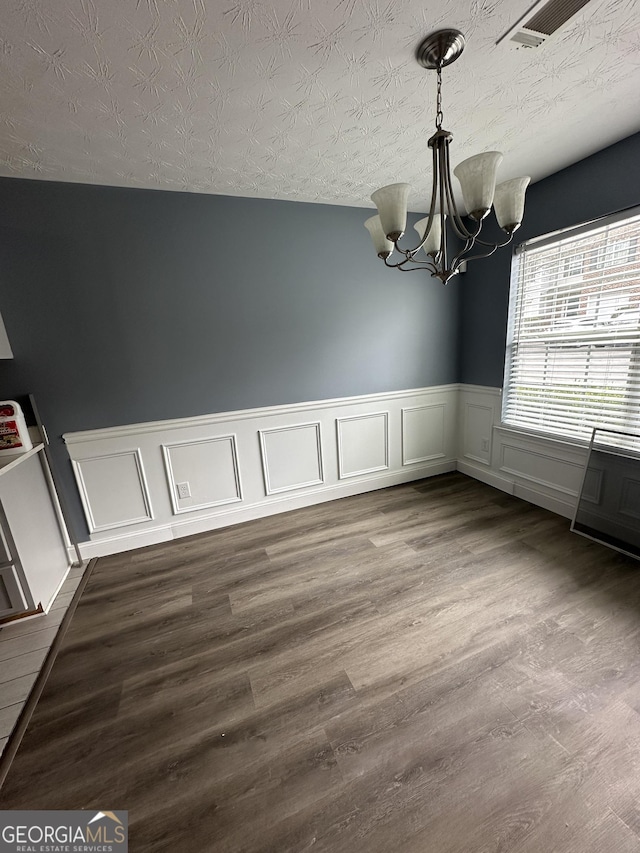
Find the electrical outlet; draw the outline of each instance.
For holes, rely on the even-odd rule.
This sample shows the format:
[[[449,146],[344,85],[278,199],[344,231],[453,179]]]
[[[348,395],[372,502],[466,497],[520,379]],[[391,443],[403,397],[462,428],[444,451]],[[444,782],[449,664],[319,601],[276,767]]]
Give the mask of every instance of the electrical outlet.
[[[481,449],[484,453],[489,451],[489,440],[488,438],[485,438],[481,439]]]
[[[177,483],[176,486],[178,497],[179,499],[183,499],[191,497],[190,486],[188,480],[187,482]]]

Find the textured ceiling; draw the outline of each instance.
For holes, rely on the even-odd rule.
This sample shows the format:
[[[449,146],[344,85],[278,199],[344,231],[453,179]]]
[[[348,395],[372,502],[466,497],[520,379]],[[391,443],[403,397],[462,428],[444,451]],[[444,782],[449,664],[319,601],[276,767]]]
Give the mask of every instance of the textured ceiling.
[[[533,0],[101,0],[4,0],[0,25],[0,175],[369,206],[369,194],[378,186],[402,179],[415,187],[410,207],[424,210],[430,184],[430,154],[426,143],[434,128],[435,74],[418,67],[412,53],[424,36],[443,25],[460,28],[467,37],[467,48],[457,63],[444,70],[444,127],[453,132],[452,163],[484,150],[497,149],[505,153],[500,180],[527,173],[536,180],[640,129],[640,2],[636,0],[593,0],[540,48],[515,50],[506,42],[494,44],[532,5]]]

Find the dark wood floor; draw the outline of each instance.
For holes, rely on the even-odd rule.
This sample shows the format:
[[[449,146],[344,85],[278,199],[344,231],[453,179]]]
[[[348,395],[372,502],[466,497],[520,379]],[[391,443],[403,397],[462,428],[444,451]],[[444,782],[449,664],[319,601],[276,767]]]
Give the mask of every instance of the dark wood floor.
[[[129,809],[131,851],[323,851],[428,853],[502,851],[513,853],[623,853],[640,850],[640,564],[568,532],[567,521],[456,473],[253,522],[206,535],[99,560],[0,797],[3,809]]]

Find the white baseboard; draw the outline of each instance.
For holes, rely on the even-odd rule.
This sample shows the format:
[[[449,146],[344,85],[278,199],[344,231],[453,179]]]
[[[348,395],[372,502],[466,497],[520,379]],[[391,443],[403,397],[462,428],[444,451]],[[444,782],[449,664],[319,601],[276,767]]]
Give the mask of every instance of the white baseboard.
[[[570,519],[574,516],[575,507],[574,503],[567,501],[519,484],[514,484],[514,488],[513,495],[535,505],[541,507],[566,518]]]
[[[514,482],[496,473],[490,469],[484,466],[471,463],[467,460],[462,459],[458,459],[457,464],[457,470],[464,474],[487,484],[509,494],[514,494]]]
[[[69,566],[64,574],[55,590],[51,596],[46,606],[43,607],[45,614],[48,613],[54,602],[61,588],[67,579],[68,576],[71,569],[71,564]]]

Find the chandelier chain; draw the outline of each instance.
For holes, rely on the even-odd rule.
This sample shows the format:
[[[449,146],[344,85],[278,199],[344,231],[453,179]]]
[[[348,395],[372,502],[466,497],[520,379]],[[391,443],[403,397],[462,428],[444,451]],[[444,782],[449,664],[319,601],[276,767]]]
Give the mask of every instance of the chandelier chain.
[[[441,72],[442,66],[438,64],[437,71],[437,98],[436,127],[437,131],[442,129],[443,116],[442,107],[442,77]]]

